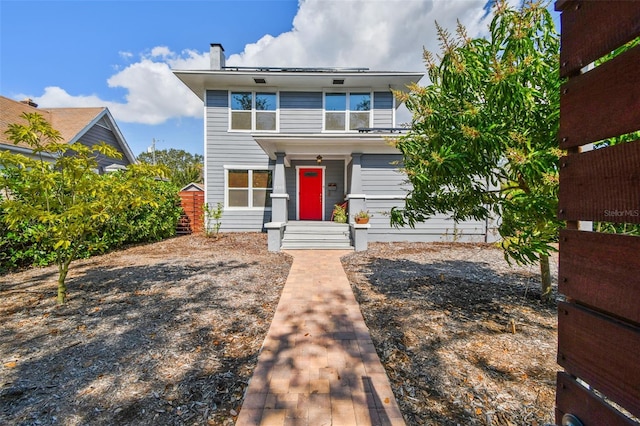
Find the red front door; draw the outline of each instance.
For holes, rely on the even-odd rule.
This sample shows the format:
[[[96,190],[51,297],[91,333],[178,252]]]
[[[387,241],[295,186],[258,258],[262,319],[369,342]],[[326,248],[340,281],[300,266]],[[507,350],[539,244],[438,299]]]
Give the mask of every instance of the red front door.
[[[323,204],[323,168],[300,168],[298,171],[299,193],[299,220],[322,220],[323,216],[322,212]]]

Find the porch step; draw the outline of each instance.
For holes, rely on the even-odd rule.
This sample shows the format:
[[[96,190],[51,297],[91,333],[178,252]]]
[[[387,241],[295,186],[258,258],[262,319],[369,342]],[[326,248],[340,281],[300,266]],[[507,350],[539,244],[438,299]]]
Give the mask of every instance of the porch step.
[[[291,249],[353,249],[350,238],[349,225],[332,222],[300,221],[289,221],[286,226],[281,246],[282,250]]]

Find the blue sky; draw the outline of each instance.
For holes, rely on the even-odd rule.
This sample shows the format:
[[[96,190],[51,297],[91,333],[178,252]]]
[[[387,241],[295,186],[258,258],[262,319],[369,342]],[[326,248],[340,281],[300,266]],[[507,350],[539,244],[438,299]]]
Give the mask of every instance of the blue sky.
[[[107,106],[114,116],[125,138],[136,155],[146,150],[155,137],[157,149],[179,148],[194,153],[203,154],[203,137],[202,102],[174,77],[170,69],[202,69],[208,67],[208,44],[215,42],[224,45],[228,65],[257,66],[331,66],[366,67],[378,70],[423,71],[422,47],[438,52],[434,21],[438,21],[443,27],[453,29],[458,18],[467,28],[470,36],[484,36],[490,16],[486,16],[485,0],[245,0],[169,1],[136,1],[116,0],[54,1],[0,0],[0,94],[13,99],[32,98],[42,107]]]

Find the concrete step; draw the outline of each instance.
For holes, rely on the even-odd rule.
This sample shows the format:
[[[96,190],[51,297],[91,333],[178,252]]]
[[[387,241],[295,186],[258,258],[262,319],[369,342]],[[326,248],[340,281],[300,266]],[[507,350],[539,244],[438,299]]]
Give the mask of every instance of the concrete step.
[[[344,240],[345,242],[350,240],[348,232],[345,234],[341,233],[335,234],[327,233],[323,234],[315,233],[295,233],[285,232],[283,237],[283,241],[321,241],[325,240],[338,241]]]
[[[339,228],[324,228],[320,227],[316,228],[306,227],[297,227],[291,228],[287,227],[284,231],[294,234],[306,234],[310,233],[327,234],[336,234],[340,235],[349,234],[349,229]]]
[[[281,248],[286,249],[352,249],[352,245],[350,240],[349,225],[330,222],[296,221],[287,223],[283,237]]]
[[[353,247],[350,242],[330,243],[325,242],[321,244],[316,243],[294,242],[287,242],[283,241],[281,247],[282,250],[293,250],[297,249],[302,250],[312,249],[319,250],[353,250]]]
[[[292,232],[349,232],[349,225],[330,222],[289,222],[287,225],[286,230]]]

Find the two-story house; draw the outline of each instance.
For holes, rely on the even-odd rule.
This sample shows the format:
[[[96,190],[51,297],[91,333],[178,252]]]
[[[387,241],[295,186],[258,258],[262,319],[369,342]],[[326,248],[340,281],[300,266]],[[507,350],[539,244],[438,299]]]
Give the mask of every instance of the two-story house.
[[[435,217],[413,228],[395,228],[390,225],[388,213],[393,206],[402,206],[407,193],[406,176],[400,171],[402,156],[388,141],[403,131],[395,120],[398,103],[392,91],[403,91],[423,77],[423,73],[374,71],[362,68],[318,68],[226,67],[223,46],[211,44],[211,70],[174,70],[174,74],[204,102],[205,201],[214,208],[220,202],[224,208],[221,231],[269,231],[269,249],[313,247],[345,247],[333,239],[332,229],[347,236],[346,247],[354,245],[357,251],[366,248],[367,241],[434,241],[457,238],[484,242],[488,226],[483,222],[467,222],[456,225],[445,216]],[[336,226],[330,222],[334,205],[348,201],[349,224]],[[368,210],[373,216],[368,225],[353,224],[353,215],[360,210]],[[295,238],[294,234],[307,234],[316,232],[313,236]]]

